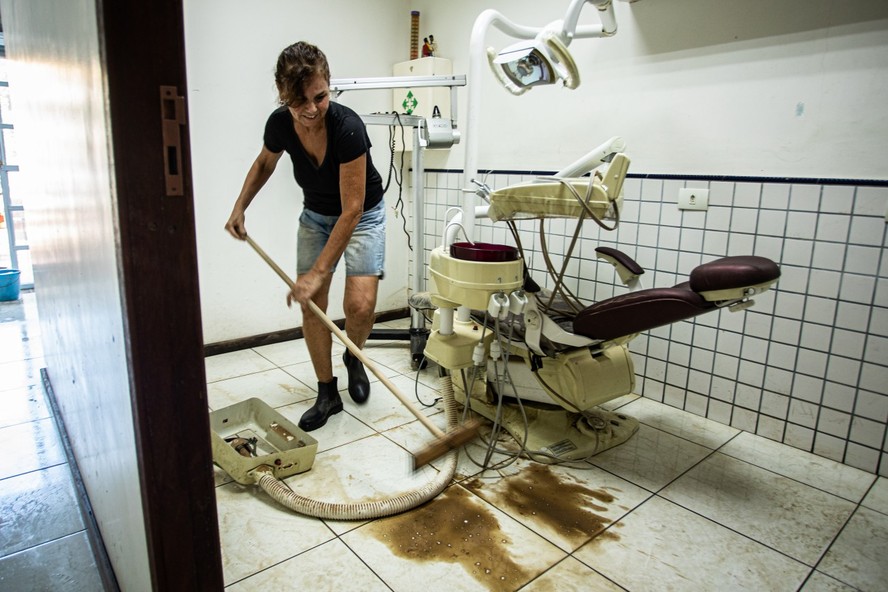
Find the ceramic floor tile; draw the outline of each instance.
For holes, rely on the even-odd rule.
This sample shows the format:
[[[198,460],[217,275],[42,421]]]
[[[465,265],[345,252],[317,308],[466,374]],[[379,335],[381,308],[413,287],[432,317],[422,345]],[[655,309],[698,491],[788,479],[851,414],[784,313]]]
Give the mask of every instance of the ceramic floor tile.
[[[408,367],[405,363],[404,357],[407,357],[406,363],[410,360],[409,350],[405,349],[396,353],[388,353],[383,359],[379,360],[380,364],[393,368],[393,371],[409,377],[414,380],[431,388],[436,391],[440,391],[442,387],[443,379],[440,368],[433,362],[428,361],[424,368],[416,368]]]
[[[378,501],[402,495],[415,489],[425,487],[438,475],[436,468],[426,466],[414,473],[412,456],[404,449],[380,435],[370,437],[317,455],[311,471],[285,479],[287,484],[296,492],[311,499],[329,503],[348,504]],[[336,519],[328,518],[324,520],[337,535],[352,530],[367,520],[359,519]]]
[[[281,366],[281,369],[311,389],[316,390],[318,382],[312,363],[308,360],[293,364]],[[343,384],[337,383],[339,389],[342,390]],[[339,381],[344,377],[338,376]]]
[[[574,551],[650,496],[650,492],[612,475],[601,469],[587,465],[585,470],[563,466],[542,464],[521,459],[512,466],[513,472],[506,476],[481,476],[461,482],[461,485],[529,528],[568,552]]]
[[[799,592],[857,592],[858,589],[845,584],[831,577],[817,571],[814,571],[802,587]]]
[[[68,465],[64,464],[0,480],[0,547],[0,556],[14,553],[83,530],[84,526]]]
[[[304,339],[296,339],[292,340],[253,348],[253,351],[277,366],[282,367],[304,362],[310,361],[310,357],[308,351],[306,343]]]
[[[418,421],[414,421],[383,432],[385,437],[395,442],[413,454],[420,452],[437,441],[427,428]],[[487,448],[479,437],[459,448],[457,465],[454,477],[454,481],[462,481],[481,472],[484,468],[479,464],[485,459]],[[428,417],[441,431],[446,431],[446,416],[443,412]],[[489,463],[493,465],[508,460],[511,456],[503,454],[494,453]],[[447,460],[446,455],[430,461],[430,465],[441,470]],[[498,445],[505,446],[509,443],[504,439]],[[483,426],[481,433],[486,433]],[[507,437],[510,442],[512,437]]]
[[[9,390],[0,392],[0,428],[36,420],[45,419],[51,417],[51,411],[44,394],[43,385],[32,385],[32,386]]]
[[[238,377],[218,381],[208,385],[208,398],[210,406],[213,410],[221,409],[253,397],[259,398],[271,407],[276,408],[302,401],[316,398],[316,392],[279,368]]]
[[[646,398],[641,397],[620,408],[620,412],[630,416],[650,426],[683,438],[712,449],[718,448],[740,433],[740,430],[719,423]]]
[[[854,468],[747,432],[743,432],[723,447],[720,452],[748,462],[855,502],[859,502],[875,479],[874,475]]]
[[[528,584],[520,589],[523,592],[623,592],[623,588],[613,583],[573,557],[568,557]]]
[[[395,592],[420,590],[501,591],[516,590],[564,558],[567,554],[458,485],[453,485],[432,501],[408,513],[373,521],[344,535],[343,541]]]
[[[803,562],[813,566],[853,511],[854,504],[841,498],[720,453],[716,453],[663,490],[660,495],[693,511]]]
[[[651,491],[657,491],[712,452],[710,449],[641,423],[638,431],[626,442],[592,457],[589,462]]]
[[[888,585],[888,524],[888,516],[862,507],[857,510],[818,566],[818,570],[859,589],[876,591],[885,590]]]
[[[317,387],[318,381],[312,364],[310,360],[299,363],[283,366],[282,369],[303,383],[314,389]],[[340,391],[346,392],[348,384],[348,374],[342,361],[340,353],[333,353],[333,373],[337,378],[337,385]],[[381,389],[384,393],[384,385],[377,385],[379,378],[368,368],[365,369],[369,381],[371,384],[371,394]],[[386,378],[391,379],[399,375],[399,373],[386,367],[378,364],[377,368]]]
[[[414,488],[423,486],[433,479],[437,472],[433,468],[424,467],[415,473],[412,469],[412,460],[408,451],[378,434],[317,454],[311,470],[285,479],[286,483],[296,492],[310,498],[332,503],[347,503],[368,502],[400,494]]]
[[[320,520],[300,515],[280,505],[257,486],[240,486],[236,482],[216,488],[217,510],[221,545],[224,581],[228,585],[259,572],[334,538],[333,533]]]
[[[884,477],[879,477],[866,496],[861,504],[866,507],[878,511],[884,514],[888,514],[888,478]]]
[[[510,435],[498,440],[496,448],[491,455],[489,445],[480,439],[467,443],[460,451],[454,480],[460,482],[483,475],[487,477],[490,473],[507,474],[514,470],[514,466],[520,458],[518,454],[518,447]],[[433,461],[433,465],[437,466],[437,462]]]
[[[426,447],[436,441],[435,437],[428,428],[417,420],[406,423],[380,433],[407,450],[414,452]],[[442,413],[435,413],[426,417],[431,421],[431,423],[441,430],[447,432],[446,414]]]
[[[276,565],[227,588],[227,592],[253,592],[257,590],[310,590],[314,592],[338,592],[346,590],[359,590],[363,592],[388,592],[389,588],[339,540],[332,540]]]
[[[213,467],[214,486],[218,487],[225,484],[233,482],[233,478],[223,469],[215,465]]]
[[[600,408],[610,411],[614,411],[625,406],[634,401],[640,398],[640,396],[635,394],[630,393],[605,402],[599,405]]]
[[[10,451],[10,453],[0,455],[0,479],[37,470],[66,462],[64,450],[59,439],[53,419],[48,418],[0,428],[0,450]]]
[[[42,358],[33,358],[31,359],[17,360],[0,363],[0,392],[13,389],[25,388],[31,385],[41,384],[40,369],[46,365]]]
[[[368,401],[361,405],[354,403],[348,395],[347,391],[343,391],[343,403],[346,410],[351,414],[377,431],[384,431],[416,419],[415,415],[383,384],[373,382],[371,388],[371,394]],[[390,380],[413,405],[418,410],[426,416],[433,415],[442,412],[439,406],[425,408],[414,402],[417,391],[422,400],[431,402],[436,397],[436,392],[422,384],[417,385],[410,377],[398,375]]]
[[[400,373],[412,376],[415,372],[409,346],[409,342],[396,342],[384,343],[368,341],[364,348],[364,352],[372,361],[390,368]]]
[[[796,590],[809,572],[809,568],[777,552],[661,498],[654,497],[573,554],[576,558],[626,589],[635,591],[650,590],[699,591]]]
[[[222,380],[260,372],[274,368],[275,364],[259,354],[252,350],[246,349],[212,356],[205,358],[206,378],[208,383],[212,383]]]
[[[401,389],[413,399],[415,391],[422,389],[424,392],[429,390],[430,386],[420,381],[416,381],[416,373],[403,373],[384,364],[370,357],[370,360],[376,367],[387,379],[391,380],[399,378],[406,383],[408,380],[410,384],[409,390]],[[343,385],[348,385],[348,378],[346,368],[339,357],[336,361],[336,370],[339,374]],[[379,381],[375,373],[368,367],[366,367],[366,372],[372,383]],[[388,393],[383,384],[379,384],[379,388],[381,393]],[[437,393],[429,397],[430,402],[438,397]],[[432,391],[438,391],[438,388],[433,388]],[[374,393],[376,389],[374,386]]]
[[[3,345],[0,349],[0,364],[8,362],[19,361],[43,357],[43,351],[38,332],[24,323],[13,323],[0,325],[0,341]]]
[[[39,545],[0,559],[0,589],[20,592],[44,592],[52,590],[63,590],[67,592],[93,592],[104,589],[85,530],[77,533]]]
[[[376,432],[347,412],[344,411],[329,417],[327,424],[309,433],[318,443],[318,452],[322,452],[372,435]],[[298,403],[281,407],[275,410],[297,425],[301,417],[314,404],[315,398]]]

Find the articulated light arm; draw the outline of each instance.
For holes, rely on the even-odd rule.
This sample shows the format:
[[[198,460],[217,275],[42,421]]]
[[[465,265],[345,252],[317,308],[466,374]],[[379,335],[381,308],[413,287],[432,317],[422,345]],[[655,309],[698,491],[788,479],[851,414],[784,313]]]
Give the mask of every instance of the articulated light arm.
[[[563,23],[562,34],[571,38],[580,38],[610,36],[616,34],[617,26],[612,0],[573,0],[567,11]],[[599,12],[600,25],[578,26],[579,15],[586,3],[593,4]]]
[[[617,29],[612,0],[572,0],[564,19],[541,27],[530,27],[516,24],[494,9],[485,10],[476,19],[471,34],[469,54],[468,89],[464,177],[465,181],[463,217],[462,225],[469,240],[473,240],[475,216],[475,189],[472,185],[477,176],[478,138],[483,63],[487,57],[500,82],[512,93],[519,94],[525,91],[514,80],[521,80],[520,75],[512,79],[504,71],[510,67],[509,63],[494,64],[495,56],[488,57],[488,51],[485,45],[485,35],[492,26],[517,39],[536,40],[536,47],[528,45],[527,56],[535,52],[535,57],[550,57],[558,65],[548,64],[570,89],[579,85],[579,78],[575,65],[566,48],[574,38],[600,37],[613,35]],[[578,26],[579,15],[586,3],[593,4],[598,10],[601,24]],[[550,71],[545,81],[554,82]],[[511,70],[514,77],[516,65],[512,61]]]
[[[598,146],[582,157],[556,173],[553,176],[563,178],[580,177],[611,160],[615,154],[626,150],[626,144],[622,137],[615,136]]]
[[[475,188],[471,185],[477,174],[477,157],[478,143],[477,134],[479,127],[482,70],[486,53],[485,36],[491,26],[495,26],[500,30],[516,38],[532,39],[543,29],[523,26],[512,22],[499,12],[493,9],[489,9],[482,12],[475,21],[470,40],[466,128],[467,138],[465,150],[464,178],[466,186],[465,192],[462,225],[467,237],[472,241],[474,234],[475,210]]]

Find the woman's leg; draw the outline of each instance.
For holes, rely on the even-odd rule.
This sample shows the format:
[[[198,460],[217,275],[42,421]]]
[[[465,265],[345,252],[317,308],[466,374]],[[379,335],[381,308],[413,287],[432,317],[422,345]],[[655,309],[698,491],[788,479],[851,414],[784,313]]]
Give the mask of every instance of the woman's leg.
[[[331,357],[332,343],[331,332],[319,317],[307,307],[302,307],[303,319],[303,330],[306,343],[317,379],[319,383],[329,383],[333,378]],[[329,290],[332,279],[332,274],[326,280],[312,300],[323,312],[327,311]]]
[[[346,333],[350,340],[356,344],[359,348],[363,348],[364,344],[372,329],[375,319],[375,312],[379,279],[379,276],[347,276],[343,304],[346,321],[345,325]]]

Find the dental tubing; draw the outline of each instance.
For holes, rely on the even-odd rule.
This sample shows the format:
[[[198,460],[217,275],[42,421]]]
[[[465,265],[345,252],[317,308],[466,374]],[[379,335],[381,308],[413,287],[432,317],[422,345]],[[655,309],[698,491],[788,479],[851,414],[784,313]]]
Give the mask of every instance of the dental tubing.
[[[411,509],[436,497],[451,481],[455,473],[457,462],[457,451],[451,450],[444,458],[444,465],[430,482],[396,495],[375,501],[344,503],[338,503],[315,500],[298,494],[272,475],[272,467],[265,466],[259,467],[250,473],[255,479],[257,483],[267,494],[287,508],[304,515],[325,519],[346,520],[362,520],[393,515]],[[442,378],[442,392],[448,431],[456,427],[458,422],[458,413],[450,375]]]

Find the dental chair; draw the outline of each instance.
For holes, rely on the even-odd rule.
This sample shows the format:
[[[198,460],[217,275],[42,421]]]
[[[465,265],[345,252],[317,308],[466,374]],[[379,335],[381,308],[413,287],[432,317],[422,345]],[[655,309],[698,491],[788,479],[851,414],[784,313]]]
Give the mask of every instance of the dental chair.
[[[517,233],[512,228],[519,247],[453,241],[446,228],[444,244],[432,251],[429,268],[434,288],[429,298],[435,309],[432,330],[425,349],[426,357],[451,374],[457,401],[493,422],[494,430],[505,429],[519,444],[523,455],[542,462],[582,460],[628,440],[638,430],[638,421],[622,413],[605,410],[601,405],[635,390],[635,373],[628,345],[639,333],[726,308],[735,313],[753,305],[753,297],[768,290],[781,276],[778,266],[767,258],[755,256],[731,256],[704,263],[692,270],[687,280],[672,287],[642,287],[643,268],[624,252],[608,247],[596,248],[597,257],[613,266],[627,292],[586,306],[563,290],[563,272],[554,278],[555,289],[545,291],[530,277],[524,265]],[[582,221],[591,218],[608,231],[617,227],[607,225],[607,218],[619,221],[622,187],[630,160],[621,153],[608,156],[609,166],[603,174],[594,170],[590,177],[548,177],[494,191],[483,191],[490,204],[485,214],[492,220],[512,223],[517,219],[577,218],[577,228],[564,260],[569,259]],[[555,269],[546,255],[547,268]]]

